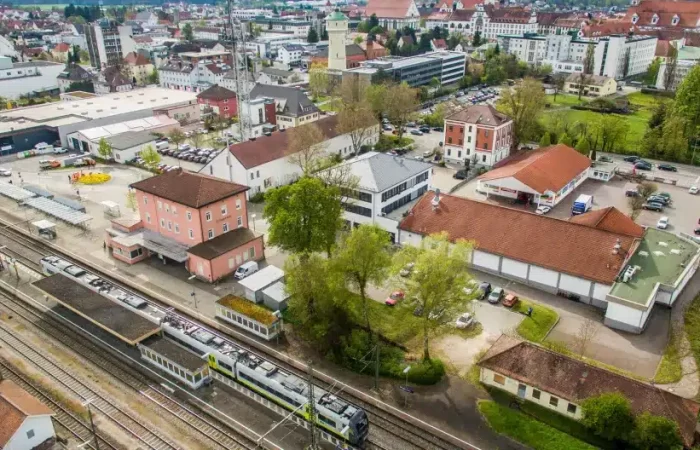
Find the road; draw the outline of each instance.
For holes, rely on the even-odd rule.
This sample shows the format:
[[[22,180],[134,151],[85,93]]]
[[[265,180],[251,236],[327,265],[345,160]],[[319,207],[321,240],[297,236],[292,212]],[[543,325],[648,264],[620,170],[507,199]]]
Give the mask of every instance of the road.
[[[652,171],[647,172],[637,170],[637,173],[647,173],[653,177],[660,177],[669,180],[675,180],[678,186],[687,188],[692,185],[700,185],[700,166],[694,166],[686,164],[670,163],[664,161],[642,158],[646,161],[650,162],[653,166]],[[597,152],[598,159],[603,155],[612,158],[615,163],[618,164],[621,171],[631,173],[633,168],[633,164],[624,160],[625,155]],[[676,172],[664,171],[657,168],[658,165],[663,163],[670,164],[679,170]]]

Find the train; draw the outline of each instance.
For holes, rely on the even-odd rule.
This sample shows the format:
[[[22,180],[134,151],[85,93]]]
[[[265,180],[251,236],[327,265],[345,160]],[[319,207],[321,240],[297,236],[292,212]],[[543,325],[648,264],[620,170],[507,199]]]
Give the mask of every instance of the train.
[[[313,413],[308,405],[309,395],[307,381],[258,355],[236,344],[227,338],[157,304],[123,289],[75,264],[55,256],[45,256],[40,263],[43,273],[48,276],[59,273],[93,290],[153,322],[159,324],[164,335],[184,346],[202,354],[211,370],[222,376],[292,412],[308,421]],[[369,422],[366,412],[361,408],[318,386],[313,386],[313,393],[315,422],[320,428],[355,447],[364,448],[369,432]]]

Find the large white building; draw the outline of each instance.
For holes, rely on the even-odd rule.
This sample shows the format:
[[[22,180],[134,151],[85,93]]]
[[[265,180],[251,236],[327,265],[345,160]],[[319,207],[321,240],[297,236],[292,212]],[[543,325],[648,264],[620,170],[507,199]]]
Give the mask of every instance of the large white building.
[[[478,4],[472,9],[457,9],[453,11],[436,11],[426,18],[426,27],[430,29],[441,27],[453,32],[460,33],[466,36],[472,36],[478,31],[483,39],[494,39],[500,34],[513,34],[536,33],[538,29],[537,15],[534,9],[530,11],[520,8],[497,8],[487,5]]]
[[[517,35],[498,35],[498,41],[501,49],[508,53],[516,55],[519,60],[533,65],[550,64],[555,72],[573,73],[582,71],[588,47],[593,45],[594,63],[593,74],[605,76],[619,80],[631,76],[645,73],[655,56],[656,45],[658,39],[654,36],[637,36],[613,35],[596,39],[580,39],[569,34],[561,35],[554,35],[521,34]]]
[[[279,48],[278,53],[277,60],[288,66],[293,65],[299,64],[301,61],[303,49],[300,45],[293,45],[285,45]]]
[[[160,85],[166,88],[199,93],[216,84],[220,85],[224,83],[224,77],[231,67],[225,63],[206,59],[195,63],[191,63],[184,61],[172,61],[158,69]]]
[[[327,171],[332,173],[341,169],[357,180],[357,187],[349,194],[343,204],[345,221],[348,227],[354,227],[364,224],[378,225],[390,234],[392,242],[398,243],[398,226],[403,217],[403,213],[409,210],[416,200],[429,190],[432,179],[432,164],[421,161],[375,152],[369,152],[353,158]]]
[[[43,92],[58,89],[59,86],[56,77],[63,71],[64,65],[59,63],[43,61],[38,61],[15,63],[8,57],[0,56],[0,92],[3,97],[13,99],[17,99],[23,95],[42,95]]]

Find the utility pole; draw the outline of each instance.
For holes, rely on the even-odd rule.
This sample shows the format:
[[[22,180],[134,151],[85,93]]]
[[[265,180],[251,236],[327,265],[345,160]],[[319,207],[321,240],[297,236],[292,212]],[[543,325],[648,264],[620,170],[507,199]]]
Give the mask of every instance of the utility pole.
[[[93,435],[94,443],[95,450],[99,450],[99,444],[94,423],[93,417],[90,406],[92,402],[92,399],[89,399],[82,404],[87,407],[88,413],[91,429]]]
[[[313,372],[313,363],[310,359],[308,362],[308,396],[309,418],[310,444],[308,447],[309,450],[318,450],[316,431],[316,413],[314,395]]]
[[[228,22],[231,33],[231,41],[232,63],[235,80],[238,109],[237,112],[240,137],[240,142],[244,142],[252,136],[251,126],[250,97],[250,88],[248,78],[248,58],[246,44],[246,25],[239,20],[233,18],[233,0],[227,0],[228,16]],[[246,114],[241,114],[244,107],[246,108]],[[242,57],[242,63],[238,60]]]
[[[377,340],[377,343],[375,347],[375,374],[374,387],[375,391],[379,391],[378,383],[379,377],[379,371],[380,351],[379,340]]]

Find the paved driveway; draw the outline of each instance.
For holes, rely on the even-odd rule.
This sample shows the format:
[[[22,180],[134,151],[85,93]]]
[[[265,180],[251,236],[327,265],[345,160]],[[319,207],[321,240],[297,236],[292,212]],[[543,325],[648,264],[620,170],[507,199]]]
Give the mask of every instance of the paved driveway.
[[[523,320],[524,316],[509,309],[502,306],[494,306],[485,301],[474,300],[474,313],[476,318],[482,325],[485,333],[497,335],[515,329],[520,323]]]

